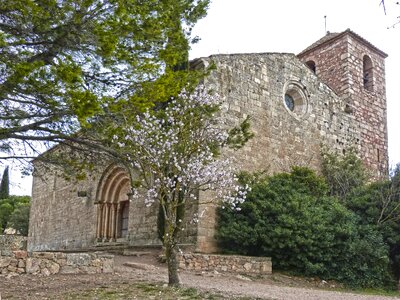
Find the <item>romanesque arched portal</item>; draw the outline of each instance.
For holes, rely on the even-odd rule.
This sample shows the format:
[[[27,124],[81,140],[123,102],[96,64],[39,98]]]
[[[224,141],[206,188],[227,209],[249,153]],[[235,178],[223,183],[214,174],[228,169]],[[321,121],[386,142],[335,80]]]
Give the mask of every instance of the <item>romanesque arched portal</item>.
[[[119,238],[125,238],[128,232],[129,206],[128,194],[130,191],[130,183],[129,176],[126,170],[122,166],[111,165],[104,172],[98,186],[96,198],[97,210],[97,225],[96,236],[97,240],[102,242],[115,241]]]

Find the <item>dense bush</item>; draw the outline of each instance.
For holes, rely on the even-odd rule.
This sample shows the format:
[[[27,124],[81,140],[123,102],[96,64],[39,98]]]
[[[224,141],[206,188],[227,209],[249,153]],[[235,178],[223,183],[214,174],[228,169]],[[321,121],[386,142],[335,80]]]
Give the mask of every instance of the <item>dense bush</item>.
[[[372,181],[370,175],[364,167],[362,161],[357,157],[353,151],[349,151],[345,156],[338,156],[333,153],[323,153],[322,170],[324,176],[329,186],[329,194],[338,196],[342,204],[359,216],[360,224],[364,226],[366,225],[373,226],[375,230],[379,231],[383,237],[384,243],[388,246],[391,269],[398,281],[400,274],[400,173],[400,163],[393,169],[389,177],[376,181]]]
[[[310,169],[296,167],[289,173],[284,173],[269,177],[260,178],[251,184],[252,188],[247,200],[241,206],[239,211],[228,208],[219,209],[219,225],[216,236],[220,246],[225,252],[237,253],[246,255],[271,256],[275,268],[292,271],[305,275],[316,276],[326,279],[335,279],[352,286],[364,286],[375,287],[389,284],[391,280],[388,265],[388,250],[382,239],[381,233],[373,226],[361,226],[359,217],[343,205],[337,198],[328,196],[329,189],[323,178],[318,176]]]
[[[372,224],[381,234],[385,243],[389,248],[389,256],[392,269],[398,279],[400,275],[400,173],[398,168],[396,173],[388,180],[377,182],[362,186],[353,190],[346,199],[345,205],[360,217],[361,224],[366,225]]]
[[[365,185],[370,177],[361,160],[357,156],[353,150],[349,150],[345,156],[339,156],[335,153],[328,152],[326,151],[322,153],[322,162],[321,166],[323,175],[329,187],[329,191],[330,195],[335,196],[342,200],[345,200],[348,194],[354,189]]]

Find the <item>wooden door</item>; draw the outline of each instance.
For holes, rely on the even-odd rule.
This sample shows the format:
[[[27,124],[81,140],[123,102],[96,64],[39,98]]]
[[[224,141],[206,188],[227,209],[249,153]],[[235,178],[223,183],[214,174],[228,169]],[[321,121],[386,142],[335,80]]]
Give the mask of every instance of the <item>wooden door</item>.
[[[123,207],[122,209],[121,226],[121,237],[124,238],[127,236],[128,230],[129,211],[129,202],[125,202]]]

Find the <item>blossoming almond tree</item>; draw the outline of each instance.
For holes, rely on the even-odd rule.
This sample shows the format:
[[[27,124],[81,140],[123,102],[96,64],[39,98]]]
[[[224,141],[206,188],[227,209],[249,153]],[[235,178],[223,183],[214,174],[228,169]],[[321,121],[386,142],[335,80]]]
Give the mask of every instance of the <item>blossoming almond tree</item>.
[[[200,87],[191,94],[184,92],[167,103],[164,108],[149,110],[136,117],[136,121],[129,126],[123,127],[122,131],[113,137],[114,143],[119,148],[120,156],[124,158],[125,164],[129,164],[128,168],[139,170],[141,176],[138,181],[132,182],[133,188],[132,192],[134,198],[143,197],[148,206],[158,201],[163,216],[164,226],[163,242],[168,266],[169,285],[179,285],[177,253],[178,234],[183,229],[182,214],[188,201],[199,201],[196,196],[198,190],[213,190],[218,199],[233,206],[245,200],[246,191],[238,186],[230,160],[219,157],[219,150],[227,144],[229,134],[221,128],[221,121],[217,114],[219,107],[218,97],[210,95],[204,88]]]

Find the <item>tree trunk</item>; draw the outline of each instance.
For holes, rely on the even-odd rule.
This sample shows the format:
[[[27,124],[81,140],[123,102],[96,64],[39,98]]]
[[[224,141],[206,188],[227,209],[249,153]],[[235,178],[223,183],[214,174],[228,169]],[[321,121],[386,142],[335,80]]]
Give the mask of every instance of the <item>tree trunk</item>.
[[[180,286],[180,280],[178,272],[178,265],[177,252],[176,245],[175,245],[169,241],[166,241],[165,245],[166,257],[168,268],[168,281],[169,279],[168,285],[176,287]]]

